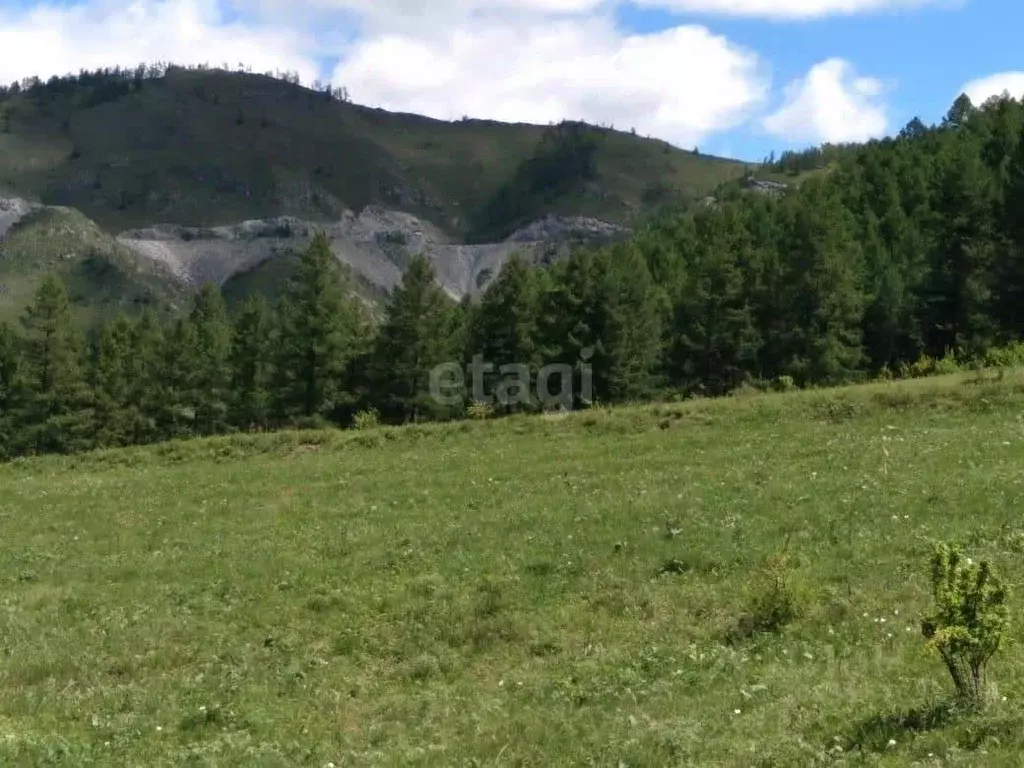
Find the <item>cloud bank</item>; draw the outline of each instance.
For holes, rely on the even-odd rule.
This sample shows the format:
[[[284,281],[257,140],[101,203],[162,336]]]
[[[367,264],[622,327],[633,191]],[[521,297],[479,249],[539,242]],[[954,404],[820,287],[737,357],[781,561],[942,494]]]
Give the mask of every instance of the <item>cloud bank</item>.
[[[785,103],[775,112],[764,119],[763,126],[768,132],[792,141],[802,141],[808,143],[835,143],[864,141],[885,134],[888,122],[886,108],[880,99],[884,89],[881,82],[873,78],[857,76],[850,63],[841,59],[830,59],[814,65],[806,76],[785,87]]]
[[[620,0],[230,0],[77,0],[50,0],[45,3],[0,10],[0,81],[155,61],[235,66],[242,61],[255,71],[296,70],[307,84],[320,77],[347,87],[357,102],[448,119],[464,116],[534,123],[581,119],[657,136],[684,147],[698,145],[717,133],[746,125],[758,119],[772,92],[767,63],[756,53],[698,23],[678,23],[656,32],[634,33],[615,20]],[[760,122],[772,134],[791,141],[854,140],[875,135],[887,125],[876,80],[854,76],[847,63],[837,59],[817,64],[802,81],[789,85],[783,107]],[[794,19],[924,6],[934,0],[635,0],[634,4],[684,12]]]

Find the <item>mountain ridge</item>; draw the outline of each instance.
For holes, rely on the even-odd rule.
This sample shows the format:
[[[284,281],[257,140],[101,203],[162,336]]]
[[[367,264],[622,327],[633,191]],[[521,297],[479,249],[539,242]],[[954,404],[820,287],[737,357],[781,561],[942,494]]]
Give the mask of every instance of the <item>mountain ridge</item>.
[[[57,79],[0,95],[0,187],[25,205],[75,209],[113,239],[103,247],[112,253],[125,245],[149,263],[141,269],[163,268],[186,287],[209,279],[221,285],[304,243],[314,227],[334,234],[335,253],[374,289],[387,293],[401,276],[402,263],[421,251],[432,261],[441,283],[453,298],[480,292],[514,249],[538,259],[553,258],[573,242],[610,239],[630,230],[662,207],[700,200],[723,183],[739,179],[750,168],[741,162],[698,155],[662,141],[572,121],[549,126],[481,120],[449,121],[357,105],[273,76],[173,66],[147,73],[111,70]],[[11,210],[0,214],[0,239],[18,218]],[[287,236],[259,236],[259,231],[287,228]]]

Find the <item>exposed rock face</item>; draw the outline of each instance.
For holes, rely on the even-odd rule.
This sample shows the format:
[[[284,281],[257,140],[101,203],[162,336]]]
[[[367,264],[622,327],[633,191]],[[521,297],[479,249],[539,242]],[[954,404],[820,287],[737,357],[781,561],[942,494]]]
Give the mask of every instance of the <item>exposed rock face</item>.
[[[534,260],[550,258],[552,250],[572,241],[609,241],[629,234],[621,227],[585,217],[562,218],[550,216],[520,229],[503,242],[474,245],[457,244],[435,226],[412,215],[372,205],[358,214],[346,212],[339,221],[322,224],[285,217],[211,228],[196,228],[162,225],[123,233],[118,239],[145,257],[163,264],[180,279],[195,286],[209,281],[219,285],[281,252],[303,247],[318,229],[325,232],[337,257],[373,284],[390,292],[398,283],[411,256],[422,253],[433,264],[439,283],[454,298],[480,293],[500,270],[507,259],[517,251]]]
[[[788,188],[787,184],[779,182],[764,180],[760,180],[753,177],[748,177],[745,181],[745,186],[753,191],[774,196],[780,196],[784,194]]]
[[[5,236],[9,229],[21,219],[37,207],[24,199],[13,197],[0,197],[0,237]]]

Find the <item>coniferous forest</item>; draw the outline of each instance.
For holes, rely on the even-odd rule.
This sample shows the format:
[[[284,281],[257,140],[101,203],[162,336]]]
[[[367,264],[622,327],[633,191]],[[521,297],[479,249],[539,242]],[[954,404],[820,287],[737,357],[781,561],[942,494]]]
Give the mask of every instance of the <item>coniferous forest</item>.
[[[167,321],[147,312],[85,333],[73,323],[67,291],[57,278],[47,279],[17,327],[0,326],[0,457],[60,452],[288,426],[351,425],[358,414],[374,412],[389,423],[460,417],[473,404],[470,390],[456,405],[438,403],[429,393],[429,371],[443,362],[466,364],[476,355],[493,365],[524,364],[534,373],[551,362],[591,365],[594,403],[611,403],[674,395],[722,395],[741,387],[783,381],[798,386],[831,385],[901,371],[923,359],[979,360],[1024,338],[1024,105],[1006,96],[977,107],[961,96],[937,127],[913,121],[896,137],[829,154],[830,163],[779,198],[726,188],[712,205],[662,214],[625,242],[599,249],[578,249],[562,262],[539,268],[513,257],[479,302],[454,303],[435,283],[428,261],[414,258],[380,322],[372,322],[322,236],[314,239],[277,303],[253,296],[229,315],[218,289],[208,286],[199,291],[187,313]],[[485,397],[501,386],[498,375],[484,379]]]

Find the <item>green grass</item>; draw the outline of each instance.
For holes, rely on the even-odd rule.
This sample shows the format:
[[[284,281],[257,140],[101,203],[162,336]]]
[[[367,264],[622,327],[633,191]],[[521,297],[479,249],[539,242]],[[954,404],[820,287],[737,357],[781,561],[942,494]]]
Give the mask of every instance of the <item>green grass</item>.
[[[3,605],[0,622],[0,761],[13,765],[480,765],[1019,765],[1024,745],[1024,647],[1012,643],[994,661],[995,701],[982,715],[949,710],[950,684],[937,658],[924,649],[917,621],[928,605],[926,561],[933,539],[957,539],[973,557],[989,557],[1008,580],[1019,616],[1024,572],[1024,372],[1010,372],[1000,381],[961,377],[488,422],[222,438],[68,457],[25,460],[0,467]],[[763,561],[786,545],[806,608],[782,633],[735,639]]]
[[[456,237],[470,234],[474,213],[531,157],[546,128],[540,126],[473,120],[450,122],[327,101],[321,94],[265,76],[176,70],[115,101],[84,107],[84,93],[15,98],[2,107],[9,115],[10,134],[0,134],[0,187],[80,210],[112,232],[162,222],[208,226],[287,213],[313,219],[337,216],[343,207],[358,210],[371,202],[408,211],[434,222]],[[744,171],[743,163],[701,155],[622,132],[603,131],[595,181],[587,190],[577,189],[547,206],[552,213],[584,214],[623,224],[634,222],[647,210],[643,194],[653,186],[663,186],[697,198]]]

